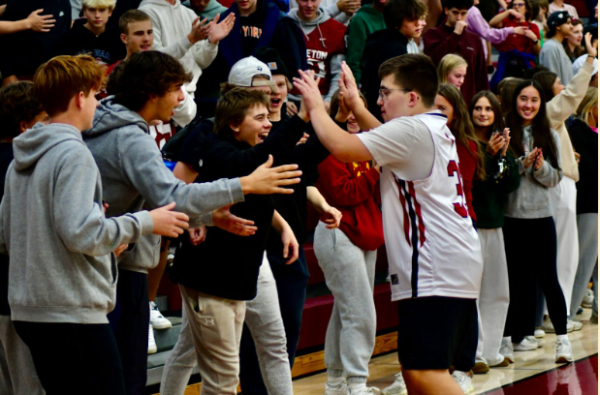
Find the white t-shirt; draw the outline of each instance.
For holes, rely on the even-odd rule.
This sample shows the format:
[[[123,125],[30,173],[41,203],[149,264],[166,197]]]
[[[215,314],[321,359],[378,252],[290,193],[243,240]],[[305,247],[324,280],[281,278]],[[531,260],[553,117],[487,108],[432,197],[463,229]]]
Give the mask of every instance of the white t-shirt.
[[[383,208],[383,221],[392,285],[392,301],[418,297],[437,296],[473,299],[478,298],[483,266],[480,243],[467,211],[465,199],[462,193],[462,181],[459,170],[459,161],[454,137],[446,125],[446,118],[437,110],[428,113],[394,119],[367,133],[360,134],[359,138],[383,169],[380,182]]]

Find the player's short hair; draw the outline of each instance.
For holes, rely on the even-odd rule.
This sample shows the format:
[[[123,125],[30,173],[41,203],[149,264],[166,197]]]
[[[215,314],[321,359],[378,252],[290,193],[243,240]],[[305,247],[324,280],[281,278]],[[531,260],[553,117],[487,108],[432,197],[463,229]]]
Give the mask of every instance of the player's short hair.
[[[0,139],[9,139],[18,136],[21,132],[20,126],[21,122],[31,122],[36,116],[44,111],[43,107],[34,94],[33,89],[33,83],[29,81],[20,81],[0,89],[0,124],[3,128],[0,128]]]
[[[120,17],[118,22],[120,33],[127,35],[129,34],[129,25],[130,23],[147,21],[151,20],[149,15],[143,11],[137,9],[133,9],[127,11]]]
[[[420,95],[424,105],[431,108],[434,104],[438,89],[438,78],[436,69],[432,61],[428,56],[421,54],[405,54],[389,59],[380,66],[379,71],[379,78],[382,79],[389,75],[393,75],[396,83],[402,87],[416,92]]]
[[[387,28],[400,28],[404,20],[407,19],[410,21],[417,20],[426,17],[427,13],[427,6],[420,0],[388,0],[384,6],[384,10],[383,15]]]
[[[55,57],[39,67],[35,73],[33,80],[34,86],[34,93],[36,97],[46,111],[51,117],[57,114],[67,111],[70,100],[80,92],[82,92],[87,96],[92,90],[96,91],[101,87],[105,74],[106,66],[100,64],[92,57],[88,55],[82,55],[70,56],[64,55]]]
[[[463,10],[468,9],[474,6],[474,0],[446,0],[442,2],[442,3],[444,7],[445,8],[449,10],[453,8],[458,8],[456,9]]]
[[[466,60],[460,56],[455,54],[446,54],[440,61],[437,68],[438,76],[440,83],[447,83],[447,77],[450,72],[454,69],[460,67],[468,67],[468,64]]]
[[[81,0],[82,8],[107,8],[110,10],[114,10],[116,5],[116,0]]]
[[[269,98],[267,94],[258,90],[251,90],[239,87],[236,87],[223,94],[217,103],[215,113],[214,133],[225,138],[232,138],[232,131],[230,127],[230,123],[237,125],[242,123],[248,111],[252,108],[262,105],[268,110],[269,104]]]
[[[148,101],[151,95],[163,96],[176,85],[192,82],[192,74],[187,72],[178,60],[167,54],[152,50],[135,53],[128,59],[115,67],[109,77],[107,85],[107,91],[109,95],[114,95],[114,102],[122,105],[133,111],[140,111]]]

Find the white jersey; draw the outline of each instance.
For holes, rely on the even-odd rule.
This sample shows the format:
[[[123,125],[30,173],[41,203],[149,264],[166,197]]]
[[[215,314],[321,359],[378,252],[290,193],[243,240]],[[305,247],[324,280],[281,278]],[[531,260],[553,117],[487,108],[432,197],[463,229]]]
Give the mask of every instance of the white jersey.
[[[464,196],[455,139],[446,125],[446,117],[436,111],[409,117],[397,118],[359,137],[383,169],[380,182],[383,208],[383,224],[391,278],[392,300],[432,296],[438,296],[475,299],[479,294],[483,265],[479,240],[468,213]],[[421,176],[414,177],[416,168],[420,170]]]

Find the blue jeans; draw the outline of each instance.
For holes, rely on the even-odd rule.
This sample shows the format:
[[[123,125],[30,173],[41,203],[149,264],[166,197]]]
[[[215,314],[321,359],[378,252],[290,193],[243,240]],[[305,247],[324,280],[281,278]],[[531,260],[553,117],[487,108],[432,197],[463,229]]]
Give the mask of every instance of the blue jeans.
[[[306,292],[309,276],[304,250],[300,248],[299,259],[290,265],[286,265],[283,257],[272,254],[267,255],[277,286],[280,308],[287,339],[287,348],[291,369],[293,365],[299,340],[303,309],[306,296]],[[240,349],[240,378],[243,395],[268,395],[262,378],[253,340],[248,329],[244,325]]]

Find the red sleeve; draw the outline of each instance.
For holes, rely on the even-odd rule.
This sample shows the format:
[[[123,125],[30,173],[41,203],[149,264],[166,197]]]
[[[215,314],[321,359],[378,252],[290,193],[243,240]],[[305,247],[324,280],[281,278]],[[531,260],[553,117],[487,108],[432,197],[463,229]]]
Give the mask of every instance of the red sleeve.
[[[467,149],[463,144],[457,142],[457,151],[459,159],[459,168],[463,183],[463,189],[468,208],[469,216],[476,221],[476,216],[472,207],[472,194],[471,192],[473,179],[477,165],[477,157],[470,151],[476,152],[475,142],[469,141],[469,143],[471,150]]]
[[[430,57],[435,65],[439,64],[443,56],[450,53],[455,53],[461,38],[461,36],[456,34],[453,32],[445,38],[439,36],[440,32],[435,28],[427,30],[423,36],[424,50],[425,55]]]
[[[319,173],[319,179],[318,186],[324,190],[326,196],[330,197],[333,201],[329,203],[333,206],[345,207],[349,206],[353,206],[373,197],[380,174],[375,168],[371,168],[357,177],[349,170],[346,164],[339,161],[331,155],[318,166]],[[352,166],[351,162],[348,166]]]

